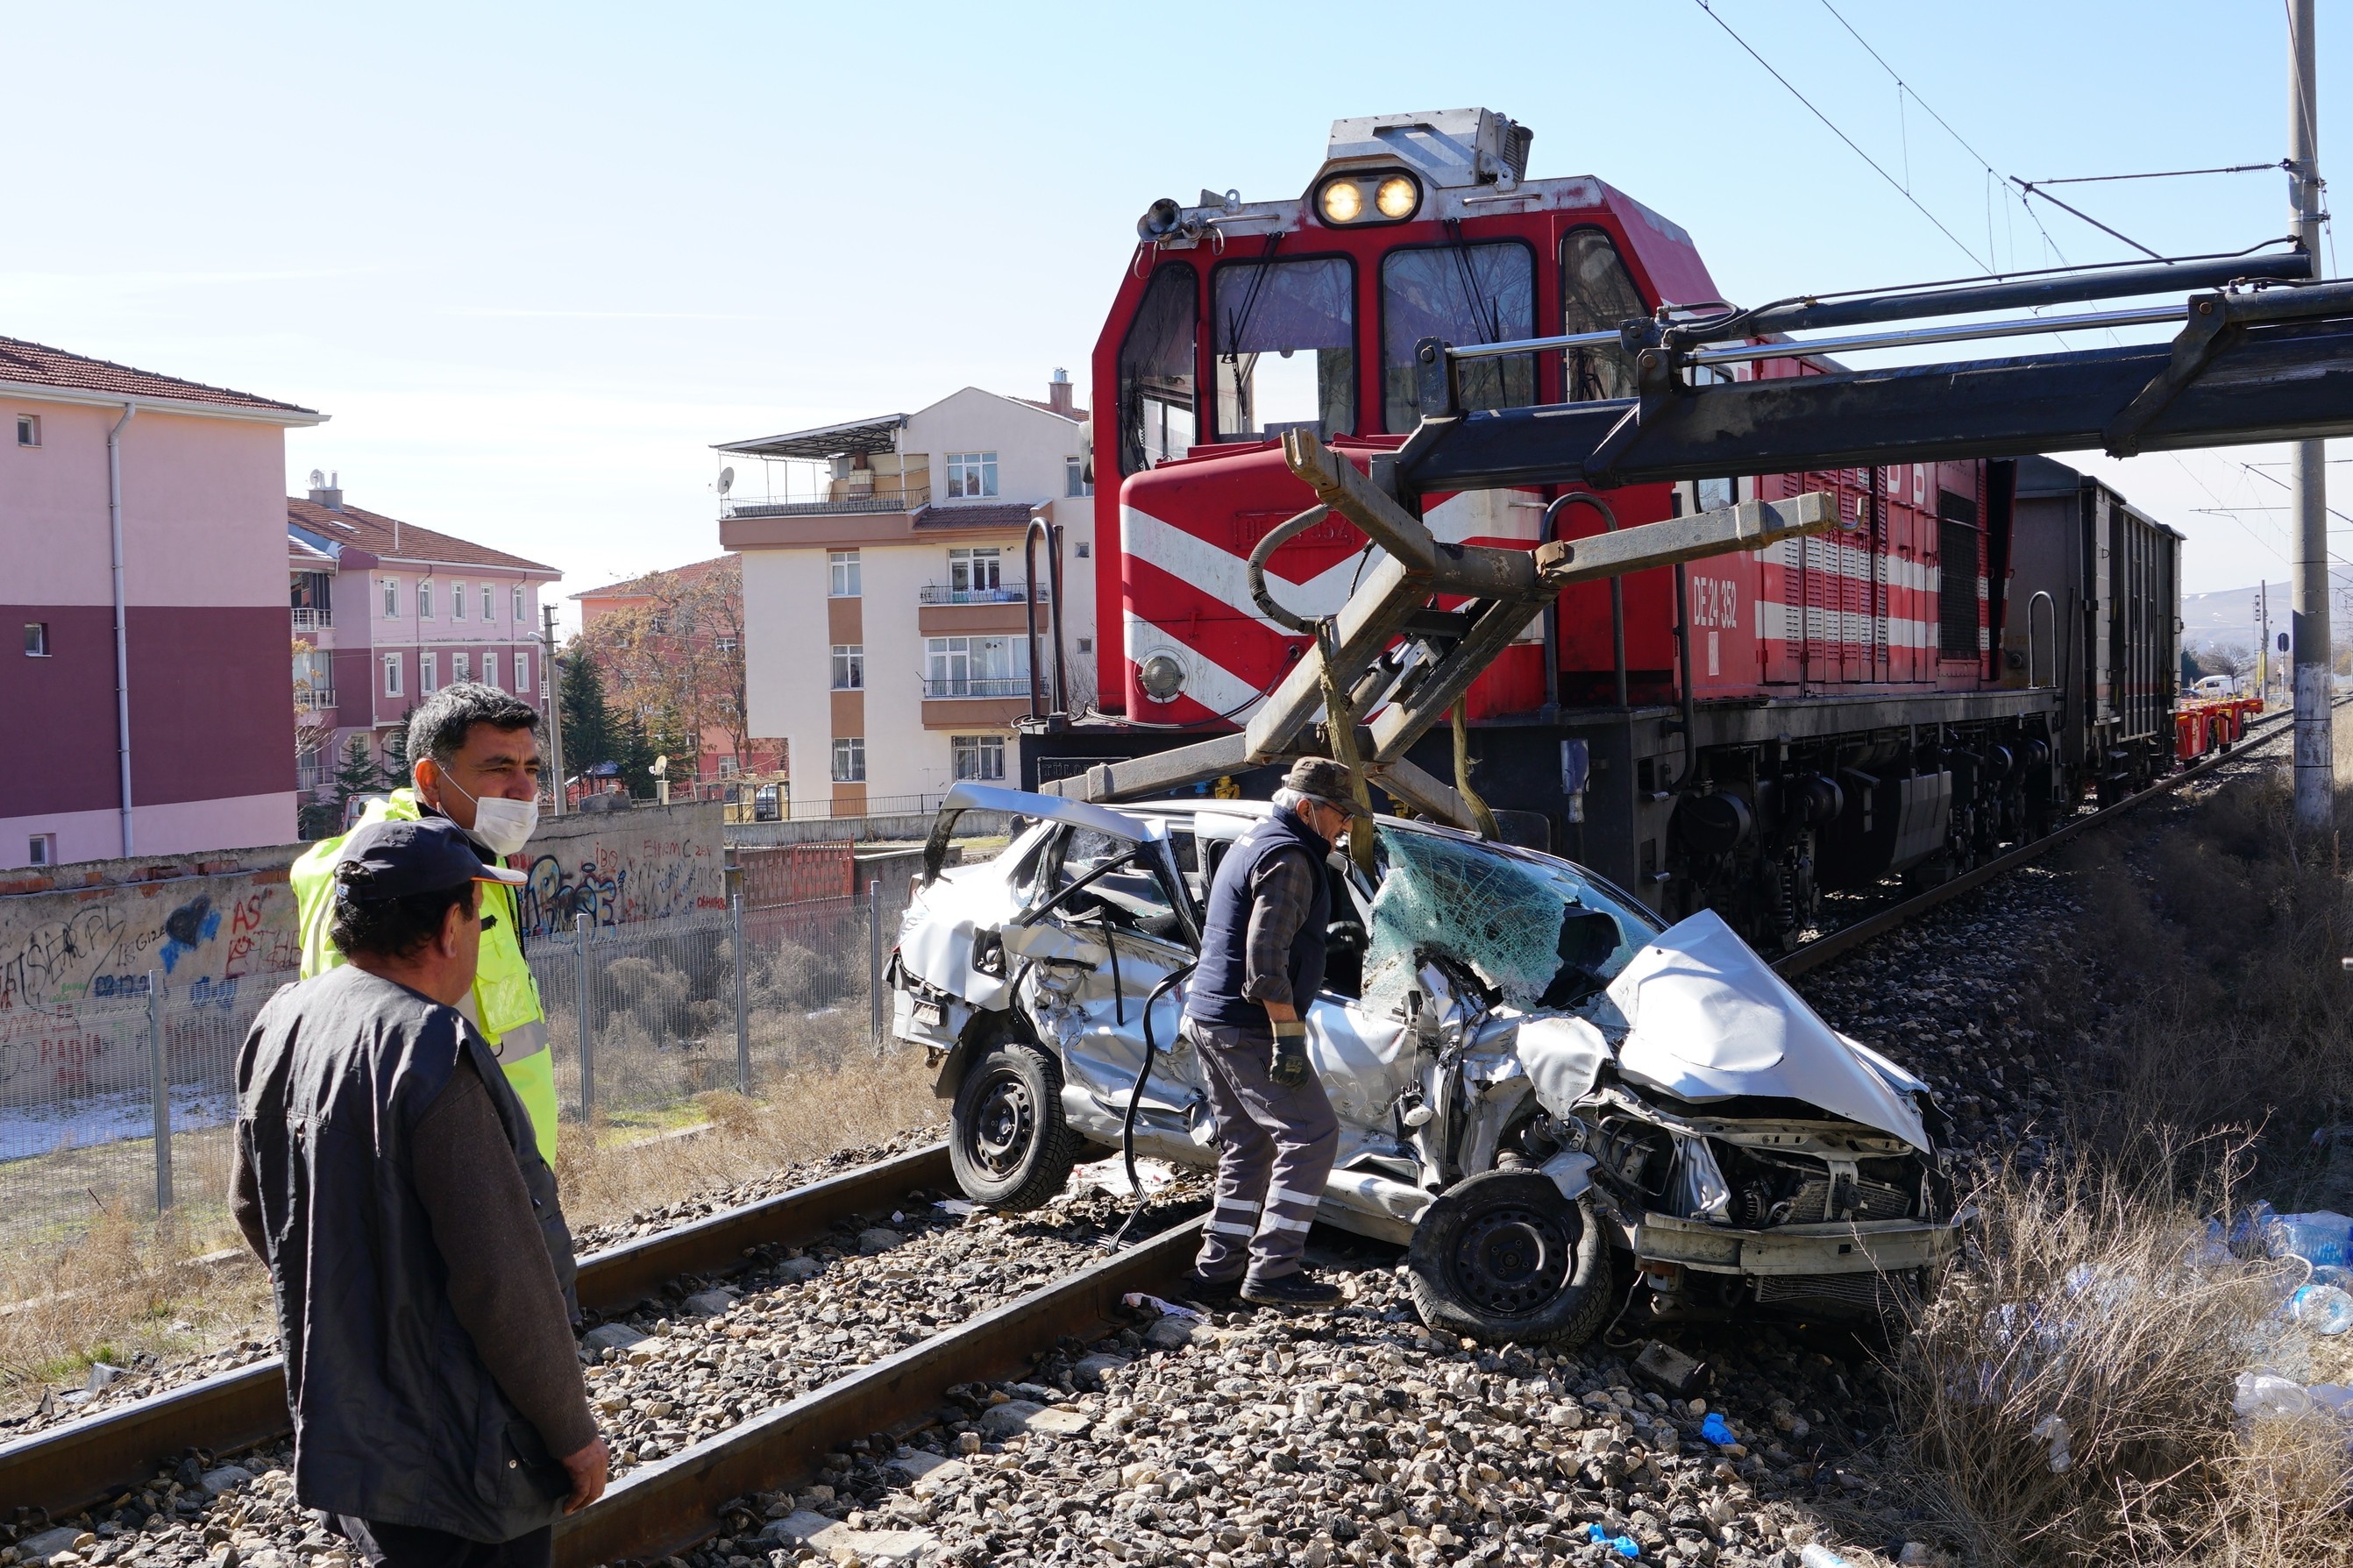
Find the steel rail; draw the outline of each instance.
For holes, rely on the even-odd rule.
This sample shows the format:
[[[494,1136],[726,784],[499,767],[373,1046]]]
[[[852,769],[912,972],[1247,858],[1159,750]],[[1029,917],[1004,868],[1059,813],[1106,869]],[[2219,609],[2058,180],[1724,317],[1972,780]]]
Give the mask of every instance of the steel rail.
[[[60,1515],[79,1510],[144,1480],[193,1447],[216,1456],[268,1442],[290,1431],[281,1361],[273,1356],[0,1445],[0,1500]],[[752,1248],[804,1244],[853,1215],[889,1212],[892,1204],[911,1191],[950,1186],[953,1179],[945,1144],[935,1143],[589,1255],[580,1260],[576,1287],[583,1309],[607,1313],[651,1298],[671,1278],[737,1268]]]
[[[1785,978],[1797,976],[1838,958],[1939,906],[2027,864],[2047,851],[2093,828],[2105,826],[2145,803],[2171,793],[2225,763],[2244,758],[2250,747],[2277,740],[2290,731],[2267,728],[2292,715],[2285,710],[2250,721],[2248,733],[2229,750],[2212,753],[2143,790],[2092,814],[2073,817],[2045,836],[2011,850],[1954,879],[1808,942],[1774,962],[1772,967]],[[2260,725],[2268,731],[2260,736],[2252,732]]]
[[[955,1383],[997,1377],[1026,1370],[1039,1351],[1065,1336],[1086,1338],[1125,1320],[1119,1302],[1127,1292],[1166,1288],[1182,1275],[1197,1249],[1200,1218],[1183,1223],[992,1311],[750,1418],[674,1456],[629,1471],[599,1502],[555,1525],[554,1556],[557,1568],[582,1568],[625,1559],[655,1560],[681,1552],[717,1532],[721,1508],[749,1493],[776,1489],[813,1475],[827,1453],[874,1432],[902,1434],[921,1428]]]

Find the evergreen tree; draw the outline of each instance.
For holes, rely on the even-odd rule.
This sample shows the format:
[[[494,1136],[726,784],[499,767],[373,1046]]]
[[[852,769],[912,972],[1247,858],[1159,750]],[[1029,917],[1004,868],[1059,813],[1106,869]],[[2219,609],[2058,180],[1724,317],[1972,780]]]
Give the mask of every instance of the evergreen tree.
[[[332,799],[338,825],[350,819],[350,805],[354,799],[383,791],[386,786],[384,773],[371,755],[366,737],[354,733],[349,739],[332,782]]]
[[[396,727],[385,739],[383,773],[386,785],[392,789],[411,785],[411,760],[408,754],[408,730],[416,705],[412,702],[404,711]]]
[[[592,659],[576,637],[562,659],[558,695],[566,771],[575,777],[585,776],[588,769],[599,762],[622,760],[615,756],[615,728],[607,706],[602,680]]]

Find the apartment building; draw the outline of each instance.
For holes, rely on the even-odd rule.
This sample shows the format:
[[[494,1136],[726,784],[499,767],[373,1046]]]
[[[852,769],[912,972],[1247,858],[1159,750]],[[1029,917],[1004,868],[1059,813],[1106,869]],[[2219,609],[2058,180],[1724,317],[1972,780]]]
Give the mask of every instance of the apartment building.
[[[19,340],[0,338],[0,618],[13,664],[0,685],[0,730],[14,762],[0,772],[0,868],[254,847],[290,841],[297,826],[293,713],[281,693],[289,646],[281,586],[284,432],[327,417],[295,405],[113,363]]]
[[[1092,509],[1085,410],[1074,406],[1069,378],[1058,369],[1042,401],[967,387],[921,409],[723,445],[722,544],[743,558],[747,700],[754,732],[787,741],[796,817],[926,809],[956,779],[1007,779],[1015,719],[1029,710],[1031,661],[1027,636],[1024,540],[1033,517],[1062,529],[1063,627],[1074,708],[1092,698],[1081,672],[1093,668]],[[1039,558],[1041,678],[1050,673],[1049,563]]]
[[[540,637],[542,593],[562,574],[556,568],[347,504],[339,480],[313,471],[307,497],[282,499],[282,529],[288,546],[296,703],[322,743],[301,762],[304,787],[324,789],[353,735],[363,736],[373,757],[383,759],[385,740],[423,697],[447,684],[473,679],[513,691],[544,710],[550,691]]]

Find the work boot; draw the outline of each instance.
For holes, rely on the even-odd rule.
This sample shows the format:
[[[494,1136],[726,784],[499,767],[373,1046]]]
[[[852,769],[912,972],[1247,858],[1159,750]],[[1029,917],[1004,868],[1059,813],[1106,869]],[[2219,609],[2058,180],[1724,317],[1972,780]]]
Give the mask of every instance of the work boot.
[[[1179,1285],[1176,1293],[1180,1300],[1209,1305],[1230,1300],[1234,1298],[1241,1283],[1240,1278],[1214,1279],[1204,1276],[1197,1269],[1188,1274]]]
[[[1303,1269],[1269,1279],[1245,1279],[1240,1293],[1243,1300],[1259,1305],[1306,1309],[1324,1309],[1338,1305],[1344,1294],[1337,1287],[1318,1279]]]

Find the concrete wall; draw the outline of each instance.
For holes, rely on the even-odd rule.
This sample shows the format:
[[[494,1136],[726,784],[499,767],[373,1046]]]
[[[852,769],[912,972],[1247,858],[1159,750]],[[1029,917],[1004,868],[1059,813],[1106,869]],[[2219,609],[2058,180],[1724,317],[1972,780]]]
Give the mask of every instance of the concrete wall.
[[[996,452],[997,456],[997,500],[1039,502],[1065,494],[1064,458],[1083,455],[1086,433],[1082,425],[978,388],[966,387],[911,416],[898,444],[905,455],[927,454],[933,500],[937,506],[953,507],[962,502],[947,497],[949,452]]]
[[[525,852],[531,881],[521,892],[520,909],[527,933],[570,927],[576,913],[587,912],[600,927],[724,908],[723,806],[714,803],[543,819]]]
[[[1,882],[0,910],[0,1017],[16,1009],[46,1009],[143,994],[150,971],[162,970],[172,990],[192,990],[200,999],[233,987],[239,979],[296,969],[301,960],[287,868],[307,846],[281,845],[226,857],[142,858],[59,868],[56,879],[24,874]]]

